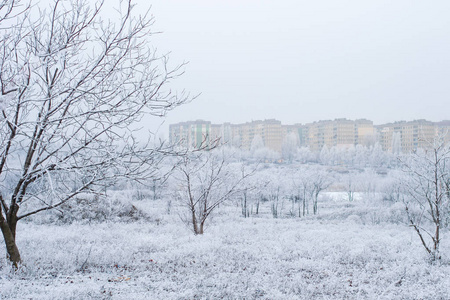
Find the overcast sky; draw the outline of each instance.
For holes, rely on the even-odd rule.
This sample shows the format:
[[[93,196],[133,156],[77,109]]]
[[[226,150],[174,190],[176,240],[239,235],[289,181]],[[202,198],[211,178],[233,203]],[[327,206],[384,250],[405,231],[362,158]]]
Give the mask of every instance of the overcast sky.
[[[156,19],[155,30],[164,32],[152,39],[160,52],[171,51],[172,62],[189,61],[185,75],[173,86],[202,94],[197,100],[170,113],[165,124],[198,119],[210,120],[215,123],[230,122],[237,123],[260,119],[275,118],[285,124],[304,123],[323,119],[346,118],[367,118],[378,124],[399,120],[428,119],[434,121],[450,118],[450,1],[420,1],[402,0],[390,1],[330,0],[320,1],[280,0],[275,1],[255,0],[151,0],[152,12]],[[138,8],[149,6],[146,0],[139,0]]]

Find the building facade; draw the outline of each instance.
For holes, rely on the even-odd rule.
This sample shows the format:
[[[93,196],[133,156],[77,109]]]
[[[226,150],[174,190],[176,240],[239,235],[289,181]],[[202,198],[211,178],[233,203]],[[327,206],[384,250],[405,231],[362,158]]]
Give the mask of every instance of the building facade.
[[[450,121],[444,121],[436,123],[424,120],[417,120],[408,122],[404,121],[374,126],[372,121],[364,119],[351,120],[343,119],[327,120],[304,124],[282,125],[280,121],[274,119],[260,120],[239,124],[224,123],[220,124],[212,124],[208,121],[200,120],[169,125],[169,131],[170,142],[186,148],[198,148],[207,146],[212,143],[235,146],[250,151],[255,140],[262,140],[265,147],[274,151],[281,152],[285,139],[289,135],[295,134],[297,146],[302,147],[309,147],[311,151],[319,152],[324,146],[330,147],[349,147],[360,145],[370,147],[379,143],[384,151],[390,151],[395,153],[415,151],[419,148],[427,148],[438,134],[448,142],[450,142]]]
[[[196,120],[198,121],[191,121],[174,124],[169,125],[169,139],[170,143],[188,149],[193,149],[200,148],[205,145],[208,145],[211,141],[212,126],[210,121]],[[214,134],[220,134],[215,127]]]
[[[346,119],[337,119],[333,120],[326,120],[305,124],[300,131],[304,137],[300,138],[301,146],[309,147],[313,151],[320,151],[325,145],[329,148],[334,147],[349,147],[359,145],[357,144],[367,145],[374,139],[375,131],[372,121],[361,119],[355,121]]]
[[[428,148],[432,143],[439,131],[439,126],[435,123],[424,120],[416,120],[408,122],[402,121],[385,124],[377,126],[378,136],[378,140],[383,150],[395,153],[401,153],[399,152],[407,153],[413,151],[415,151],[420,148]]]

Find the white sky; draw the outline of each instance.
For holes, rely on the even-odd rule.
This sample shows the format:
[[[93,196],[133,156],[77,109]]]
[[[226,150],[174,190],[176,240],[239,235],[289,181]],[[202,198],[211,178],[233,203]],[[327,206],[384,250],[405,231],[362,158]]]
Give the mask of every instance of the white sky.
[[[184,88],[194,93],[203,93],[197,100],[170,113],[163,127],[171,123],[199,119],[209,120],[215,123],[230,122],[237,123],[266,118],[277,118],[285,124],[304,123],[322,119],[347,118],[368,118],[377,124],[398,120],[409,120],[423,118],[435,121],[450,119],[450,0],[433,1],[379,0],[374,1],[344,0],[305,1],[297,0],[183,0],[154,0],[150,2],[138,0],[138,9],[152,4],[152,12],[156,19],[155,30],[164,32],[152,39],[160,52],[171,51],[172,62],[190,61],[185,74],[174,86],[179,89]]]

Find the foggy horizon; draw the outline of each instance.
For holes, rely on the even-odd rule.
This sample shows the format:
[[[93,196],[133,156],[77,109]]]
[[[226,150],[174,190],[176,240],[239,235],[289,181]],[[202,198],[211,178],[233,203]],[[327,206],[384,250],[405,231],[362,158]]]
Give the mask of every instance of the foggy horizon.
[[[422,118],[406,120],[396,120],[387,122],[379,123],[367,118],[353,118],[353,119],[342,117],[343,118],[335,117],[337,118],[322,119],[309,122],[303,122],[287,123],[282,120],[274,118],[267,118],[253,119],[245,121],[239,122],[228,122],[230,121],[219,122],[209,119],[198,119],[182,120],[178,122],[167,124],[167,125],[179,123],[200,121],[211,122],[211,124],[222,124],[226,123],[237,124],[241,124],[254,122],[271,120],[280,121],[282,125],[306,124],[325,121],[331,121],[343,119],[352,121],[359,120],[365,120],[372,121],[375,126],[386,124],[396,123],[401,122],[409,122],[422,120],[429,121],[435,123],[450,121],[450,118],[446,119],[438,120],[430,120]]]
[[[166,128],[169,124],[200,119],[218,123],[244,123],[253,120],[276,119],[285,124],[304,123],[339,118],[372,120],[376,124],[423,119],[435,122],[449,119],[447,111],[449,91],[447,84],[450,73],[450,44],[446,38],[450,33],[449,19],[450,3],[441,0],[433,5],[400,1],[394,3],[383,1],[364,3],[353,1],[336,2],[328,1],[317,3],[287,0],[275,3],[268,1],[245,1],[210,2],[199,0],[185,2],[156,0],[152,2],[151,12],[155,19],[155,31],[162,33],[151,37],[159,53],[170,52],[171,64],[188,62],[184,75],[173,83],[174,90],[186,90],[199,97],[169,113],[161,128]],[[137,9],[146,8],[147,4],[140,0]]]
[[[431,3],[405,1],[360,1],[248,0],[244,1],[104,0],[4,0],[0,5],[0,64],[0,187],[0,227],[4,246],[0,248],[0,299],[450,299],[450,116],[448,109],[450,66],[450,2],[441,0]]]

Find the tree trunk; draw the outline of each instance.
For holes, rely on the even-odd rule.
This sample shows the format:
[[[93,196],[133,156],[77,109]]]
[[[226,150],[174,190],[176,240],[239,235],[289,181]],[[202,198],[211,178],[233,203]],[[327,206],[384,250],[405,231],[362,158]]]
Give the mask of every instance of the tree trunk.
[[[277,218],[278,216],[278,196],[275,196],[277,197],[272,200],[273,201],[272,204],[272,208],[271,206],[273,218]]]
[[[291,207],[291,211],[290,213],[292,217],[295,217],[296,213],[295,212],[295,203],[296,199],[295,196],[291,196],[292,205]]]
[[[248,214],[247,203],[247,196],[245,192],[243,195],[244,196],[243,200],[242,209],[242,213],[245,219],[246,217],[247,219]]]
[[[314,200],[313,209],[313,213],[315,216],[318,212],[318,194],[317,192],[314,196],[313,202]]]
[[[307,202],[306,196],[307,198],[306,193],[306,188],[304,188],[303,193],[303,216],[305,217],[307,209],[307,205],[306,200]]]
[[[192,218],[193,230],[195,235],[199,234],[198,226],[197,223],[197,219],[195,214],[195,210],[193,208],[192,211]]]
[[[436,225],[434,242],[433,253],[433,260],[439,260],[441,259],[439,251],[440,237],[440,220],[439,211],[440,210],[436,209],[437,216],[437,220]]]
[[[303,215],[304,218],[306,214],[306,198],[304,197],[302,201]]]
[[[0,211],[0,226],[4,239],[6,247],[8,259],[12,262],[16,269],[21,261],[21,259],[19,251],[15,241],[15,237],[17,221],[14,217],[11,222],[7,222],[2,213]]]

